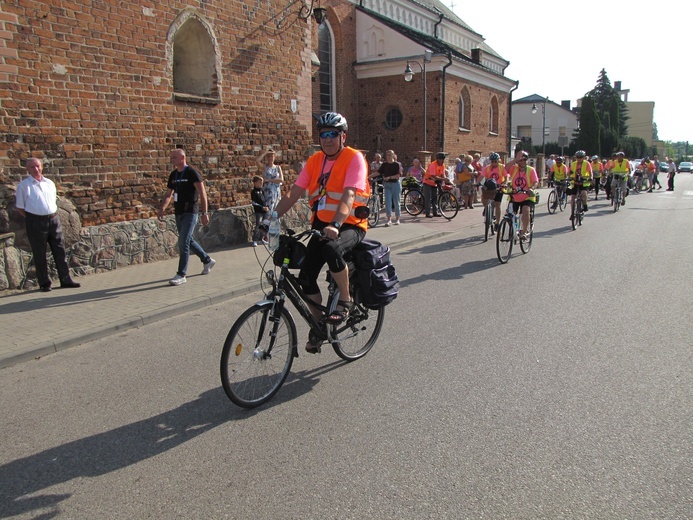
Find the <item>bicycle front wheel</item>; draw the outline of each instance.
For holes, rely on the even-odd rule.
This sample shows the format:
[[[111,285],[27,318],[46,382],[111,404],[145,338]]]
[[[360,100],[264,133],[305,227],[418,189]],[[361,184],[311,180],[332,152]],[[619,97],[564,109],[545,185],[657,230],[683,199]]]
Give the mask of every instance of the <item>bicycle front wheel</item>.
[[[375,227],[379,224],[380,210],[380,202],[377,196],[372,196],[368,201],[369,214],[368,218],[368,222],[370,227]]]
[[[484,243],[488,240],[489,233],[492,233],[493,218],[492,215],[493,211],[493,207],[492,203],[487,203],[485,209],[485,214],[484,223],[485,227],[484,234]]]
[[[366,355],[373,348],[382,328],[385,317],[385,306],[378,309],[369,309],[358,303],[353,308],[346,322],[335,325],[330,325],[329,335],[333,338],[332,347],[337,355],[345,361],[354,361]]]
[[[564,211],[567,205],[567,196],[564,191],[558,198],[559,208],[562,211]]]
[[[448,192],[443,192],[440,196],[438,200],[439,210],[443,217],[450,220],[456,216],[459,210],[459,206],[457,200],[455,196]]]
[[[523,254],[525,254],[529,252],[531,248],[532,244],[533,236],[533,229],[534,225],[531,221],[529,230],[528,237],[520,241],[520,248]]]
[[[553,214],[556,210],[558,206],[558,199],[557,194],[555,190],[551,190],[547,198],[547,207],[549,214]]]
[[[294,321],[288,310],[283,308],[276,322],[270,320],[272,305],[256,304],[244,312],[235,322],[227,336],[222,352],[220,369],[223,388],[230,400],[239,406],[246,408],[251,408],[261,405],[273,397],[283,384],[292,366],[296,344],[296,330]]]
[[[514,227],[511,221],[507,219],[503,219],[500,224],[500,227],[496,236],[496,247],[498,259],[502,264],[507,263],[510,258],[513,246],[514,234]]]
[[[417,216],[423,211],[424,207],[424,200],[422,192],[416,189],[412,189],[407,191],[404,202],[405,211],[413,216]]]

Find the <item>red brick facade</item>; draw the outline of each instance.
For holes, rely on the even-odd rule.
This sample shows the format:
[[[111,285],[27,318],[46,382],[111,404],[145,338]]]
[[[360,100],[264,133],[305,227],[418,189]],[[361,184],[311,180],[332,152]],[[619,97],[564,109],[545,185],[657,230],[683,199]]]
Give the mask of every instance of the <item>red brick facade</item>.
[[[0,9],[0,184],[12,187],[24,176],[23,161],[30,156],[46,159],[45,174],[56,182],[60,194],[73,200],[85,226],[154,216],[160,203],[170,166],[169,149],[176,147],[186,148],[190,164],[200,169],[206,178],[211,209],[249,203],[250,176],[256,172],[255,159],[262,148],[277,147],[281,162],[286,165],[306,157],[311,139],[311,100],[310,27],[315,22],[298,19],[295,9],[286,10],[287,2],[274,0],[251,3],[233,0],[214,0],[193,3],[171,0],[152,3],[110,1],[8,0]],[[176,100],[173,94],[171,32],[175,19],[187,10],[204,22],[213,38],[217,54],[219,102],[213,103]],[[297,100],[297,113],[291,111],[291,99]]]

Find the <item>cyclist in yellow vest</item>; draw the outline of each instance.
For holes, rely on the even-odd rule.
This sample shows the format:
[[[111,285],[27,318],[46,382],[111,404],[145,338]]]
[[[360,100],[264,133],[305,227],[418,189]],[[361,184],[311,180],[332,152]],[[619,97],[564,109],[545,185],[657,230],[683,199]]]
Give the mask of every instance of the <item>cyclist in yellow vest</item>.
[[[625,153],[621,151],[616,153],[616,158],[610,162],[610,171],[612,175],[612,183],[611,181],[612,192],[615,187],[620,184],[622,196],[621,204],[625,206],[625,200],[627,196],[627,183],[631,173],[631,166],[629,161],[625,157]]]
[[[367,219],[356,217],[355,210],[361,206],[366,206],[370,193],[368,178],[368,166],[361,152],[345,145],[348,128],[347,120],[339,113],[327,112],[321,116],[317,124],[321,150],[310,157],[289,192],[284,195],[276,207],[277,215],[281,217],[308,191],[312,215],[312,228],[323,232],[325,239],[313,236],[307,246],[306,257],[299,276],[306,294],[313,301],[321,304],[322,298],[317,280],[325,262],[340,291],[340,299],[336,310],[325,319],[331,323],[340,323],[347,319],[353,303],[349,290],[349,273],[343,255],[364,239],[367,229]],[[313,345],[309,341],[305,349],[311,353],[317,352],[319,346]]]
[[[586,159],[586,152],[582,150],[578,150],[575,154],[576,161],[573,161],[570,168],[569,178],[572,186],[566,191],[571,197],[571,221],[574,214],[575,196],[579,194],[582,200],[585,213],[588,211],[587,196],[587,190],[591,187],[592,169],[590,164]]]
[[[598,200],[598,195],[601,183],[603,182],[604,167],[598,156],[594,154],[590,159],[593,174],[593,178],[595,193],[595,199],[593,200]]]
[[[558,205],[558,200],[562,195],[564,188],[564,181],[566,180],[567,172],[567,166],[566,168],[564,157],[560,156],[556,158],[550,172],[550,183],[556,186],[557,198],[553,205],[554,210]]]

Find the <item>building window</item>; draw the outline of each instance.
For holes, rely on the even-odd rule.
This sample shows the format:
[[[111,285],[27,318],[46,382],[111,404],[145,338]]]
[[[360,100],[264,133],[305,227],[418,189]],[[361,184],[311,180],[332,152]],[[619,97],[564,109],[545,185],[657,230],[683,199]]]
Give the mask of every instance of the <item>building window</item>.
[[[220,97],[218,85],[217,60],[217,53],[209,28],[198,18],[187,11],[178,20],[179,25],[172,36],[171,40],[172,48],[172,69],[174,97],[181,100],[207,102],[218,102]]]
[[[320,112],[334,111],[334,66],[333,37],[330,24],[326,21],[318,27],[318,57],[320,64],[318,73],[319,85]]]
[[[495,95],[491,100],[489,112],[489,133],[497,134],[499,130],[499,110],[498,101]]]
[[[389,130],[395,130],[401,125],[403,118],[402,112],[396,108],[391,108],[386,114],[384,124],[385,128]]]
[[[463,130],[469,130],[471,127],[471,100],[468,89],[464,87],[461,92],[459,98],[459,128]]]

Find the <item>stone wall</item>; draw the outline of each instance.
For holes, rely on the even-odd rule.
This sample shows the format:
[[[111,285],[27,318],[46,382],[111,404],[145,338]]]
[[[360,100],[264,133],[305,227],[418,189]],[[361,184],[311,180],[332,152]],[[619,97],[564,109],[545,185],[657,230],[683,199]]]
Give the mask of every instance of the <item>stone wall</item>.
[[[75,207],[64,199],[59,199],[59,214],[64,232],[69,266],[74,276],[98,273],[136,264],[159,261],[178,256],[178,235],[173,214],[161,221],[155,218],[143,219],[81,228]],[[195,238],[208,252],[247,244],[251,239],[255,218],[251,205],[211,211],[209,226],[198,226],[195,232]],[[15,231],[0,235],[0,290],[22,290],[33,289],[37,286],[31,251],[23,227],[14,226]],[[306,202],[299,202],[282,219],[282,225],[298,231],[306,228],[310,218],[310,211]],[[52,279],[57,280],[57,272],[50,255],[49,268]]]

